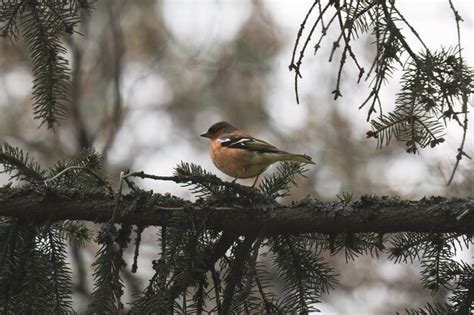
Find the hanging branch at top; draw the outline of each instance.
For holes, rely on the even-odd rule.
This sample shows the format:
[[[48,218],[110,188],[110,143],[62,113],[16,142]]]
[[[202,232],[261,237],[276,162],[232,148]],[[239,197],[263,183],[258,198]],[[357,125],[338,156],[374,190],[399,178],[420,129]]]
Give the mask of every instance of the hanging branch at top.
[[[13,41],[18,39],[21,33],[30,52],[33,69],[33,106],[34,118],[42,120],[41,124],[46,123],[49,128],[53,128],[66,113],[65,102],[69,102],[70,94],[70,71],[68,62],[65,57],[66,51],[61,42],[61,35],[72,35],[75,27],[80,21],[82,11],[91,9],[88,1],[55,1],[51,0],[41,1],[22,0],[2,2],[0,9],[0,35]]]
[[[333,43],[329,61],[333,60],[336,52],[342,48],[337,77],[336,86],[333,92],[335,99],[342,96],[340,85],[343,71],[348,55],[358,70],[358,83],[363,77],[366,81],[370,80],[372,89],[360,107],[368,106],[367,120],[371,122],[372,128],[366,136],[376,138],[379,146],[388,145],[392,137],[405,143],[407,153],[415,153],[427,146],[434,147],[444,142],[443,135],[448,122],[452,121],[463,130],[463,137],[456,156],[456,162],[448,183],[452,181],[455,172],[462,158],[471,158],[464,150],[468,126],[468,102],[474,87],[474,70],[468,66],[462,55],[460,28],[461,17],[450,0],[449,5],[454,14],[459,42],[455,48],[433,50],[428,47],[415,29],[395,5],[395,1],[362,1],[358,0],[340,1],[328,1],[323,6],[319,0],[315,0],[308,11],[297,34],[289,69],[295,72],[295,91],[297,103],[299,102],[298,80],[303,76],[301,67],[304,55],[313,35],[320,29],[316,42],[314,54],[318,52],[322,41],[327,35],[330,28],[338,30],[339,34]],[[386,114],[382,113],[383,106],[379,97],[383,84],[397,68],[402,71],[401,89],[397,96],[395,110]],[[352,48],[352,42],[366,32],[374,37],[375,57],[367,72],[360,64]],[[412,34],[423,50],[417,53],[406,39],[406,33]],[[312,15],[316,15],[316,20],[307,34],[303,33]],[[371,120],[371,115],[379,111],[378,117]],[[329,23],[324,23],[324,17],[329,17]]]
[[[459,165],[460,160],[464,157],[471,159],[471,157],[464,152],[464,148],[466,140],[468,125],[468,109],[467,111],[468,103],[468,97],[471,91],[466,89],[461,97],[462,104],[463,124],[462,122],[463,134],[462,139],[459,147],[458,148],[458,153],[456,157],[456,161],[449,179],[447,183],[451,183],[453,179],[457,169]],[[463,19],[455,8],[451,0],[449,0],[450,7],[453,12],[455,19],[457,32],[458,50],[459,59],[463,60],[462,59],[461,38],[460,23]],[[450,113],[454,115],[456,113]],[[471,88],[472,90],[472,83]]]

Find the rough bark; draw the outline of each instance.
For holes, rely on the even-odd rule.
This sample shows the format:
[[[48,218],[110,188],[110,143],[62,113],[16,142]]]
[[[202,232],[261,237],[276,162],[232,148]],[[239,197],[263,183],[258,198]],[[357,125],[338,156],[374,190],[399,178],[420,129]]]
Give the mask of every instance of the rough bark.
[[[175,197],[156,194],[143,194],[139,196],[130,194],[124,196],[118,206],[119,216],[118,222],[140,225],[169,226],[179,226],[183,228],[187,226],[204,224],[207,229],[221,230],[240,235],[258,234],[262,236],[268,236],[288,233],[295,234],[313,232],[330,233],[378,232],[382,233],[403,232],[455,232],[469,234],[474,233],[474,198],[450,198],[434,197],[413,201],[400,200],[396,198],[364,196],[357,200],[349,203],[341,202],[324,202],[308,199],[292,205],[265,205],[225,207],[208,206],[202,203],[191,203]],[[47,191],[30,189],[2,189],[0,193],[0,216],[25,218],[42,221],[71,220],[82,220],[98,222],[106,222],[110,220],[115,206],[114,198],[102,193],[85,192],[78,189],[48,189]]]

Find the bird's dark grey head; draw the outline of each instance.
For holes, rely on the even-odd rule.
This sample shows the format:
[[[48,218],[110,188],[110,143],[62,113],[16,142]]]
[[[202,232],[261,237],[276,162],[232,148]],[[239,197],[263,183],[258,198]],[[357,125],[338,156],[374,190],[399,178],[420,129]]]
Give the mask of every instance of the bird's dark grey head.
[[[231,132],[237,129],[229,123],[225,121],[221,121],[221,122],[216,123],[211,126],[206,133],[199,135],[203,137],[210,138],[214,135],[219,134]]]

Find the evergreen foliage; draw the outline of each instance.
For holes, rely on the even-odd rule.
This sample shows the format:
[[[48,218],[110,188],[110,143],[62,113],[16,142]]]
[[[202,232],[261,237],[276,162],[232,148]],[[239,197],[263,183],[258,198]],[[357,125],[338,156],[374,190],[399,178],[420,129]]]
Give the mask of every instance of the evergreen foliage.
[[[193,183],[192,182],[184,183],[182,187],[190,187],[190,190],[196,197],[201,198],[208,199],[212,198],[216,200],[222,199],[223,195],[226,191],[221,186],[217,184],[211,183],[209,181],[205,182]],[[181,162],[175,169],[175,174],[178,176],[195,176],[204,177],[209,179],[212,178],[215,180],[218,180],[216,176],[205,170],[201,166],[194,164],[185,162]]]
[[[42,313],[64,313],[72,311],[71,288],[71,273],[66,260],[66,246],[61,227],[63,223],[45,224],[21,220],[2,218],[0,222],[0,311],[5,314]]]
[[[97,243],[102,246],[97,253],[95,263],[92,265],[95,267],[94,278],[94,290],[91,296],[91,302],[88,311],[93,314],[115,314],[123,311],[123,305],[120,299],[123,293],[124,286],[119,274],[120,270],[126,265],[122,258],[123,250],[127,245],[129,236],[131,231],[130,226],[124,226],[118,231],[113,223],[103,225],[97,238]]]
[[[270,247],[273,254],[271,258],[274,262],[274,268],[278,273],[278,278],[284,281],[282,301],[285,313],[306,313],[317,310],[313,305],[320,302],[319,299],[322,294],[328,292],[336,282],[334,271],[327,264],[321,256],[316,252],[312,251],[308,244],[309,240],[307,236],[302,237],[282,235],[274,238],[270,242]]]
[[[464,135],[459,148],[450,182],[462,158],[469,156],[464,150],[468,125],[467,112],[474,85],[474,70],[466,62],[462,55],[460,24],[463,20],[451,1],[446,1],[446,6],[452,10],[458,35],[458,44],[451,48],[435,50],[427,46],[420,35],[398,8],[395,1],[319,1],[315,0],[309,9],[299,29],[295,43],[289,69],[295,72],[295,92],[299,104],[298,81],[302,76],[302,62],[310,42],[315,40],[314,53],[318,52],[324,38],[328,36],[330,30],[335,30],[338,35],[333,43],[329,61],[338,59],[339,65],[336,84],[333,94],[335,99],[342,96],[341,86],[343,70],[348,58],[358,70],[358,84],[362,78],[371,83],[370,93],[359,108],[368,107],[367,121],[371,120],[372,130],[367,132],[367,138],[377,138],[378,147],[388,144],[393,138],[405,143],[407,153],[417,153],[419,149],[427,146],[434,147],[444,142],[443,135],[448,123],[452,121],[463,131]],[[381,102],[380,95],[383,85],[397,69],[402,72],[401,87],[392,112],[384,113],[383,108],[387,106]],[[358,59],[352,45],[365,34],[374,39],[372,43],[375,47],[375,56],[367,71]],[[408,33],[413,36],[422,49],[419,53],[415,52],[406,38]],[[308,32],[303,32],[312,16],[317,17]],[[378,112],[377,117],[372,118],[373,114]],[[339,60],[337,53],[341,49]],[[316,30],[321,30],[317,36]]]
[[[324,259],[324,254],[336,254],[344,251],[347,260],[368,254],[375,258],[388,254],[388,259],[395,263],[411,263],[419,260],[422,269],[420,279],[423,286],[434,294],[449,293],[445,304],[428,304],[422,309],[407,309],[407,314],[467,314],[473,308],[474,274],[473,266],[455,259],[456,250],[472,248],[472,235],[429,233],[402,233],[390,235],[367,233],[327,235],[323,234],[281,235],[269,238],[261,237],[258,231],[250,235],[235,235],[227,231],[214,231],[207,228],[206,221],[198,225],[192,216],[171,216],[170,225],[161,228],[157,244],[159,258],[152,262],[154,273],[145,289],[135,295],[129,306],[123,304],[124,283],[120,273],[127,266],[122,254],[129,245],[132,226],[111,221],[102,226],[96,240],[100,246],[94,265],[94,287],[89,307],[89,313],[121,313],[128,309],[131,314],[202,313],[258,313],[273,314],[296,313],[306,314],[317,309],[316,304],[337,284],[337,275]],[[421,148],[442,143],[446,123],[453,119],[466,135],[468,102],[473,86],[473,71],[462,58],[462,46],[436,51],[429,49],[397,8],[394,1],[328,1],[326,6],[315,0],[304,20],[297,38],[290,69],[295,71],[296,94],[304,53],[317,26],[324,27],[315,45],[316,52],[333,22],[339,24],[340,34],[331,53],[331,60],[340,42],[344,41],[334,98],[342,96],[339,86],[346,58],[351,58],[359,71],[359,81],[364,77],[365,69],[361,67],[351,47],[351,41],[368,32],[375,37],[376,55],[365,78],[372,79],[372,90],[363,105],[369,104],[368,121],[379,107],[379,116],[371,121],[372,129],[366,135],[376,138],[379,146],[388,144],[392,138],[405,142],[408,152],[415,153]],[[66,259],[67,240],[83,243],[90,240],[91,232],[81,223],[70,221],[51,222],[47,219],[38,221],[0,217],[0,312],[7,314],[51,313],[59,314],[72,312],[71,272]],[[72,34],[82,15],[90,9],[92,1],[19,0],[2,2],[0,9],[0,34],[14,41],[22,36],[30,52],[34,78],[33,86],[34,116],[52,128],[65,113],[65,105],[69,98],[69,68],[61,38]],[[167,177],[133,173],[122,177],[132,191],[126,196],[137,201],[145,199],[151,206],[155,202],[150,193],[141,190],[128,178],[132,176],[162,180],[170,180],[188,187],[199,198],[197,204],[212,207],[253,207],[267,211],[279,203],[274,199],[287,195],[297,176],[304,175],[305,167],[294,163],[281,163],[274,174],[265,178],[257,190],[224,181],[197,165],[181,162],[174,176]],[[0,149],[0,164],[11,179],[48,197],[48,185],[91,191],[108,189],[109,194],[114,194],[105,176],[100,156],[92,150],[85,150],[70,160],[59,161],[52,168],[44,169],[21,149],[5,143]],[[402,70],[403,76],[394,111],[383,115],[379,95],[382,85],[399,66]],[[425,49],[420,53],[413,53],[396,23],[404,24],[416,37]],[[317,5],[320,12],[297,57],[297,52],[304,27]],[[160,205],[171,211],[176,204],[187,205],[184,201],[170,197],[170,204]],[[456,160],[468,155],[463,150],[465,137]],[[121,189],[115,194],[117,206],[123,197]],[[138,258],[140,242],[136,241],[135,262]],[[323,23],[323,15],[330,14],[332,7],[334,12]],[[454,11],[459,32],[460,16]],[[346,195],[343,202],[352,202]],[[271,271],[266,265],[270,259]]]
[[[425,307],[417,309],[407,309],[406,312],[407,315],[439,315],[452,314],[456,314],[452,307],[445,303],[441,304],[440,303],[434,304],[430,304],[428,303]],[[400,314],[397,311],[397,315]]]
[[[425,310],[408,310],[409,315],[418,312],[424,314],[467,314],[467,311],[473,307],[474,277],[473,267],[464,262],[459,262],[454,259],[456,254],[457,250],[471,247],[473,243],[472,235],[411,233],[400,233],[392,237],[390,250],[391,254],[389,258],[396,263],[403,262],[408,262],[412,263],[416,260],[421,262],[421,280],[424,287],[430,290],[435,294],[440,291],[445,292],[447,291],[452,293],[449,299],[450,303],[443,305],[427,305]]]
[[[90,9],[92,1],[82,0],[69,1],[41,0],[20,0],[16,1],[2,1],[0,8],[0,35],[13,41],[18,39],[21,35],[29,49],[33,68],[34,79],[33,84],[33,107],[34,117],[47,124],[48,128],[53,128],[60,118],[64,117],[66,113],[65,103],[69,101],[70,85],[70,73],[69,66],[66,56],[66,49],[61,42],[61,35],[69,36],[73,34],[75,26],[80,22],[82,13]]]
[[[395,263],[412,263],[419,260],[421,267],[420,280],[423,286],[435,294],[449,294],[445,304],[427,304],[423,309],[407,309],[406,314],[461,314],[472,307],[474,275],[472,266],[454,258],[458,250],[472,247],[472,236],[453,233],[403,233],[384,235],[374,233],[277,235],[273,237],[261,237],[259,231],[242,237],[226,231],[216,231],[208,228],[205,220],[197,220],[191,215],[173,215],[165,228],[160,228],[157,245],[159,258],[152,262],[154,273],[145,289],[135,294],[130,305],[124,305],[122,298],[125,288],[121,273],[127,265],[123,258],[123,252],[130,244],[132,225],[107,223],[102,226],[96,240],[100,246],[94,265],[94,287],[88,311],[95,314],[128,312],[132,314],[162,313],[197,314],[208,312],[221,314],[238,313],[250,314],[255,312],[269,314],[301,313],[305,314],[316,310],[323,294],[328,294],[337,284],[337,274],[325,260],[325,255],[344,252],[347,260],[354,260],[361,255],[370,255],[375,258],[386,257]],[[66,261],[66,239],[82,242],[90,240],[90,231],[80,223],[72,221],[54,222],[36,222],[18,219],[0,218],[0,304],[4,313],[46,312],[58,313],[71,312],[71,272]],[[275,172],[263,181],[258,190],[223,181],[197,165],[182,162],[178,165],[174,176],[167,177],[133,173],[129,175],[162,180],[171,180],[186,186],[199,197],[197,204],[218,207],[259,205],[256,209],[267,211],[278,204],[274,199],[286,194],[298,175],[304,175],[305,167],[292,163],[281,163]],[[36,163],[33,169],[45,179],[41,182],[30,176],[18,177],[38,191],[49,190],[45,183],[90,190],[103,189],[106,181],[103,175],[100,156],[92,150],[86,150],[70,160],[59,162],[49,170],[42,170]],[[1,161],[14,174],[23,174],[26,164],[34,163],[16,148],[9,146]],[[126,198],[153,205],[155,201],[150,193],[140,189],[127,177],[123,177],[132,190]],[[172,196],[167,203],[161,205],[170,209],[186,202]],[[136,272],[140,244],[138,240],[134,263]],[[356,205],[351,196],[346,194],[343,202]],[[120,190],[114,199],[119,203],[121,198]]]
[[[71,273],[67,260],[67,240],[75,241],[78,245],[90,240],[90,232],[83,223],[73,221],[49,222],[14,219],[0,217],[0,311],[5,314],[40,313],[51,313],[56,314],[72,312],[72,290]],[[45,196],[47,195],[46,176],[52,177],[58,174],[58,165],[66,165],[75,164],[91,170],[101,169],[99,156],[93,150],[87,150],[75,157],[70,161],[60,161],[55,167],[48,170],[42,169],[38,163],[20,149],[5,143],[0,150],[0,162],[4,171],[12,175],[10,179],[17,179],[40,190]],[[84,177],[80,172],[65,172],[62,182],[71,187],[76,183],[80,187],[90,189],[97,185],[97,180],[91,185],[89,177]],[[61,180],[57,179],[55,184],[59,184]]]
[[[307,170],[302,164],[289,162],[281,162],[277,167],[277,172],[272,175],[265,177],[259,186],[260,191],[265,195],[272,199],[279,197],[284,197],[289,195],[289,190],[291,185],[297,186],[296,175],[304,176],[304,174]]]
[[[74,187],[91,189],[92,188],[100,189],[107,188],[111,193],[111,188],[105,175],[102,161],[100,156],[94,149],[84,149],[75,156],[68,160],[60,160],[49,170],[47,184],[59,187]],[[61,176],[66,173],[69,173],[68,176]]]
[[[237,203],[243,205],[271,205],[274,199],[271,194],[277,194],[279,191],[270,191],[270,186],[263,181],[261,190],[268,192],[261,195],[249,187],[224,182],[215,175],[210,173],[199,166],[191,163],[182,162],[175,168],[177,176],[171,180],[182,182],[184,187],[191,187],[191,191],[196,197],[205,199],[209,203],[216,204],[223,206],[227,203],[231,205]],[[270,178],[265,181],[280,181],[272,187],[282,187],[278,190],[288,190],[289,183],[293,181],[295,174],[299,173],[303,174],[303,168],[295,163],[287,163],[285,168],[280,168],[279,171],[282,176],[277,178]],[[288,177],[283,178],[283,171]],[[164,179],[158,177],[157,179]]]
[[[373,131],[367,135],[377,138],[379,146],[389,143],[393,135],[399,141],[405,142],[408,153],[416,153],[419,147],[423,148],[428,145],[434,147],[444,141],[443,134],[447,120],[455,119],[462,126],[461,122],[458,117],[462,110],[462,100],[463,94],[473,82],[474,74],[472,69],[462,66],[464,62],[455,51],[442,50],[434,53],[427,51],[418,57],[417,61],[412,61],[405,68],[401,81],[402,86],[396,101],[397,106],[393,112],[383,115],[372,121]]]
[[[43,180],[44,172],[38,163],[26,153],[22,149],[12,146],[8,143],[4,143],[4,144],[0,146],[0,163],[3,167],[2,173],[6,173],[11,175],[10,180],[14,179],[27,180]]]

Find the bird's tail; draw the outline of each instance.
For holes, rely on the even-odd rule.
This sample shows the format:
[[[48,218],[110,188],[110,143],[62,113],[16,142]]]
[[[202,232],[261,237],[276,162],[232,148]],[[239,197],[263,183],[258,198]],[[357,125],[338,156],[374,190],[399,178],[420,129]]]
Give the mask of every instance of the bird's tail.
[[[294,154],[285,152],[280,154],[279,155],[279,160],[284,161],[291,161],[303,163],[311,164],[315,164],[317,163],[313,162],[311,157],[307,155],[301,154]]]

